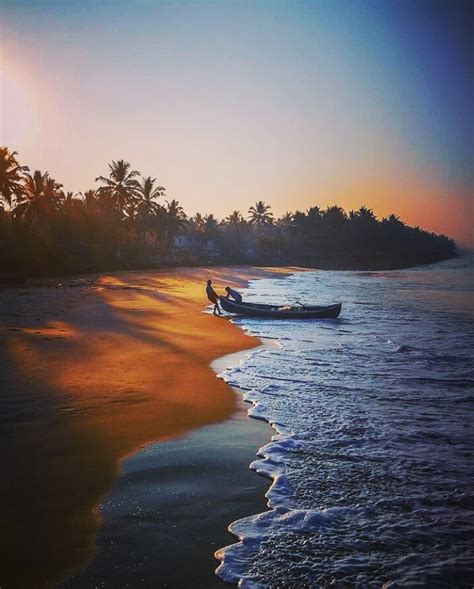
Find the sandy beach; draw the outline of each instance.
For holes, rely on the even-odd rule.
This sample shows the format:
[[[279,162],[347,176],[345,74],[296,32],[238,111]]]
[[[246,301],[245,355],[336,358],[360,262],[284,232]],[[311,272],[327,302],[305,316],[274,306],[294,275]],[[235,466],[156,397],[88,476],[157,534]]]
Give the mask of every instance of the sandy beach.
[[[199,427],[231,419],[237,409],[235,392],[216,377],[209,364],[216,358],[260,344],[226,320],[201,313],[205,305],[204,282],[211,276],[218,291],[225,285],[240,287],[250,279],[285,273],[290,269],[187,268],[168,271],[128,272],[75,278],[0,290],[1,434],[2,464],[6,476],[0,492],[3,528],[1,546],[2,560],[0,584],[4,587],[53,587],[83,568],[94,557],[95,535],[100,523],[99,504],[112,487],[122,461],[151,442],[170,440]]]
[[[111,589],[130,587],[184,589],[223,589],[228,586],[215,573],[217,562],[214,556],[216,549],[236,541],[227,529],[230,522],[255,512],[267,510],[265,494],[270,484],[268,479],[256,475],[248,466],[255,458],[256,449],[268,443],[274,431],[268,424],[248,417],[249,404],[243,401],[243,391],[235,389],[236,409],[229,418],[221,422],[201,427],[171,440],[150,444],[121,463],[120,475],[100,506],[102,522],[96,536],[96,548],[93,560],[87,567],[61,585],[61,589],[88,589],[92,587]],[[246,351],[221,358],[219,373],[227,366],[233,366],[246,356]]]

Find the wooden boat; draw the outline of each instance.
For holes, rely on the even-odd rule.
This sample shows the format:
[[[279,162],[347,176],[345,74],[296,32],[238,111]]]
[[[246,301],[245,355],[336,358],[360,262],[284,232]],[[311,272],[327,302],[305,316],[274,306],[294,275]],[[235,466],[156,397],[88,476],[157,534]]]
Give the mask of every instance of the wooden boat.
[[[260,304],[248,302],[237,302],[220,295],[219,299],[223,309],[228,312],[240,315],[281,319],[337,318],[341,311],[342,304],[339,303],[327,306],[302,306]]]

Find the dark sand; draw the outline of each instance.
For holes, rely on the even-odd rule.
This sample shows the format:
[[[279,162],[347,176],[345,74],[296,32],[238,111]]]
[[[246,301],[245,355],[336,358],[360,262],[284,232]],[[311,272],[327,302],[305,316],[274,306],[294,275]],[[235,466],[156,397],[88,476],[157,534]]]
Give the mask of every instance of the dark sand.
[[[95,534],[101,519],[97,508],[118,475],[121,461],[152,441],[173,439],[199,427],[228,420],[236,410],[236,397],[230,387],[216,378],[209,365],[214,358],[259,344],[227,321],[202,314],[204,281],[211,273],[218,288],[226,284],[238,287],[251,278],[270,276],[285,270],[211,268],[153,272],[132,272],[70,280],[61,285],[5,289],[0,292],[0,443],[3,480],[0,489],[0,587],[51,588],[80,570],[94,558]],[[223,518],[225,524],[252,511],[243,509]],[[229,541],[216,536],[216,547]],[[266,483],[251,473],[247,473],[255,481]],[[172,467],[177,477],[180,469]],[[241,464],[250,462],[247,455]]]
[[[103,524],[98,532],[96,558],[87,569],[64,584],[63,589],[88,589],[99,586],[107,589],[136,588],[210,589],[230,587],[214,574],[218,563],[213,556],[215,550],[237,540],[225,529],[233,520],[266,510],[265,493],[271,483],[249,469],[249,465],[256,457],[256,450],[269,441],[273,431],[266,423],[247,418],[248,404],[239,399],[236,413],[230,419],[218,424],[198,429],[184,438],[152,445],[125,461],[122,473],[102,505]]]

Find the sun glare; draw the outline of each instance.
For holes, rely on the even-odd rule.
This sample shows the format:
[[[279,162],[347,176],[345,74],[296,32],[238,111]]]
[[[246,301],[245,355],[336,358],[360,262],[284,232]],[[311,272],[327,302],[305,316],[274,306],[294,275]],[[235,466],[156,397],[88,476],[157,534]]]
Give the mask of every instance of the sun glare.
[[[27,89],[7,71],[3,66],[0,72],[0,144],[14,147],[30,138],[33,127],[33,102]]]

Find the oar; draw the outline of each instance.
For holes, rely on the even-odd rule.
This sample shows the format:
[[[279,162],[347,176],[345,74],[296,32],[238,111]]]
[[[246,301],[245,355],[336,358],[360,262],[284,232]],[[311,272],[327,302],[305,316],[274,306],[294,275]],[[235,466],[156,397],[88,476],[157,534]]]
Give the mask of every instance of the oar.
[[[306,305],[305,305],[299,301],[297,301],[299,300],[295,301],[295,303],[300,305],[301,307],[306,308]]]

